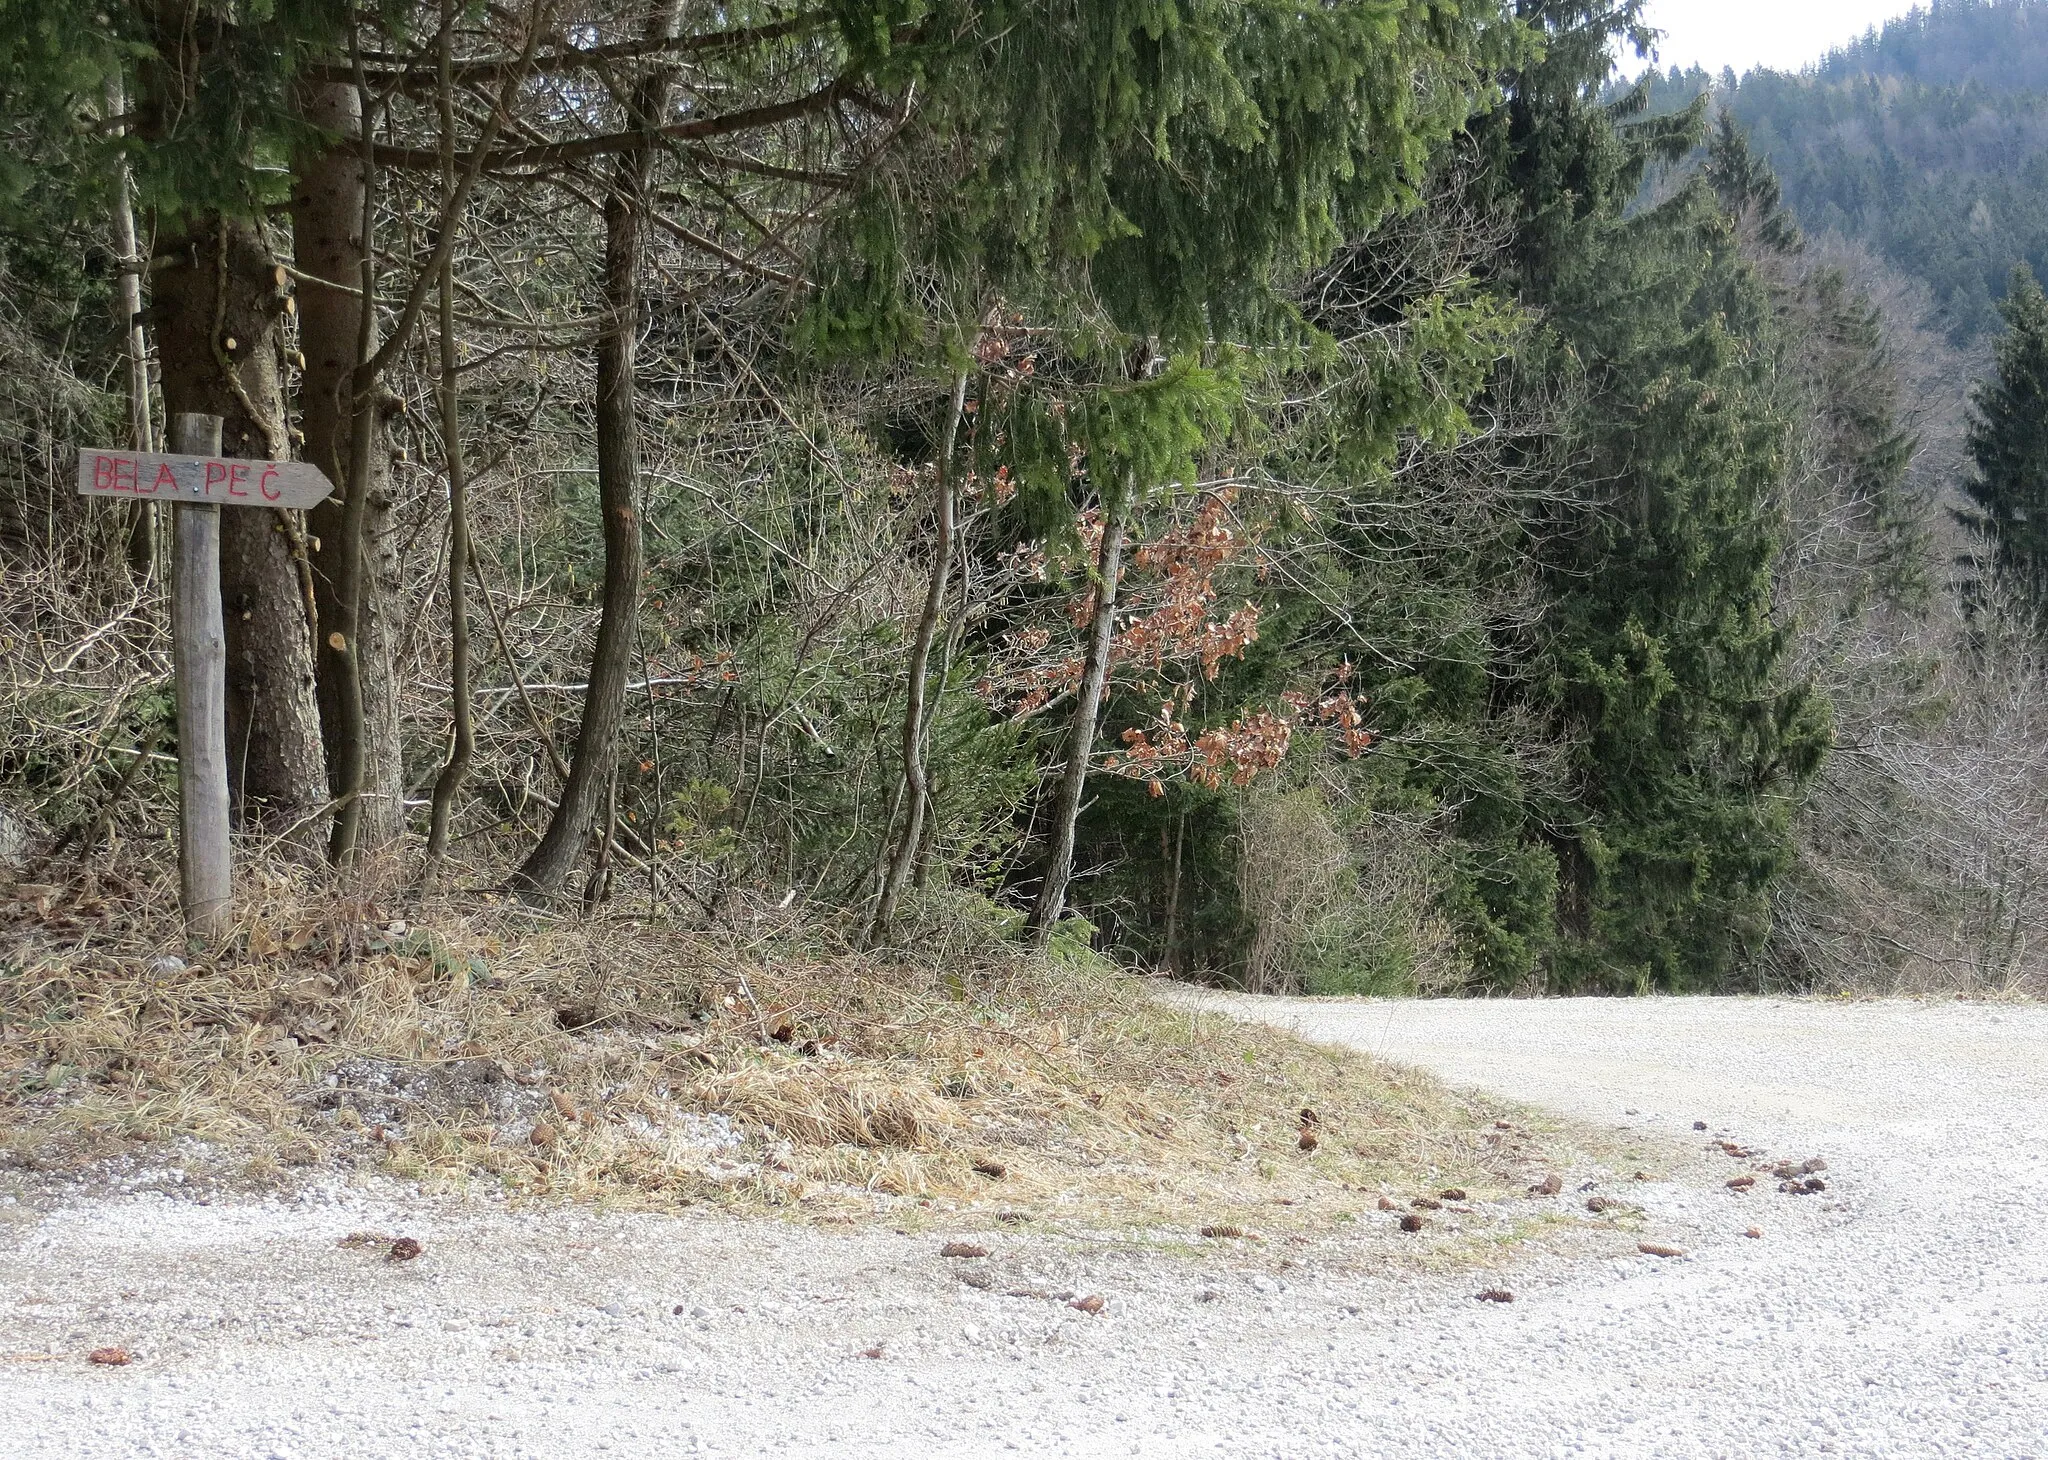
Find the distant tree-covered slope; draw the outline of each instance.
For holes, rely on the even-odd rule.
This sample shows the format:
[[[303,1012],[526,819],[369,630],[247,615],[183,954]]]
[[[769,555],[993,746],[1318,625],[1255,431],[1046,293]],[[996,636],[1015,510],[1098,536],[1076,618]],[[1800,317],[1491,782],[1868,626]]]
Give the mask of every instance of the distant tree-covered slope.
[[[1928,283],[1954,341],[1966,345],[1999,328],[1998,308],[2015,264],[2048,267],[2048,0],[1946,0],[1930,9],[1917,9],[1837,51],[1811,71],[1796,75],[1760,69],[1741,77],[1675,69],[1651,78],[1652,112],[1678,111],[1709,89],[1731,111],[1782,181],[1786,200],[1810,233],[1838,232],[1867,246],[1893,267]]]

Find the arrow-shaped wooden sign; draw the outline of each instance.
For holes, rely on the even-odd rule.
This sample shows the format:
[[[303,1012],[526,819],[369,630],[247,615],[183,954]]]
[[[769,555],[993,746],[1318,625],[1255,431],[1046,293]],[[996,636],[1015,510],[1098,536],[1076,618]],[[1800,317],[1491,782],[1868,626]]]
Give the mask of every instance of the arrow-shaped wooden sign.
[[[311,463],[141,453],[87,448],[80,451],[78,489],[81,495],[176,502],[308,509],[330,496],[334,485]]]

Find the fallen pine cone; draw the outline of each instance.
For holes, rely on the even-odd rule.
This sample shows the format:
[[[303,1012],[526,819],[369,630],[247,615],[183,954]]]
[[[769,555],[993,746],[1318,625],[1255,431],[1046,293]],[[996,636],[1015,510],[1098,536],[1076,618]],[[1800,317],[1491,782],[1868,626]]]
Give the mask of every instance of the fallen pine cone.
[[[559,1088],[551,1088],[548,1093],[551,1102],[561,1117],[566,1121],[576,1121],[578,1114],[575,1104]]]
[[[393,1241],[387,1254],[387,1260],[397,1262],[408,1261],[418,1258],[423,1252],[422,1244],[414,1238],[402,1237]]]
[[[1417,1197],[1410,1202],[1411,1207],[1417,1210],[1429,1211],[1440,1210],[1442,1206],[1441,1202],[1435,1199],[1427,1197]]]
[[[1312,1108],[1303,1107],[1300,1111],[1298,1117],[1300,1124],[1305,1127],[1319,1125],[1320,1119],[1319,1113]]]
[[[1006,1176],[1007,1170],[1004,1164],[991,1158],[979,1158],[972,1163],[972,1169],[977,1173],[991,1179],[1001,1179]]]
[[[1755,1186],[1757,1179],[1753,1176],[1741,1176],[1728,1180],[1725,1184],[1729,1189],[1739,1191],[1746,1191]]]
[[[1216,1239],[1243,1239],[1247,1234],[1241,1227],[1231,1224],[1217,1224],[1200,1227],[1199,1232],[1202,1237]]]
[[[1071,1308],[1091,1316],[1101,1313],[1105,1306],[1105,1301],[1100,1295],[1091,1295],[1072,1300],[1067,1304]]]
[[[1655,1243],[1643,1242],[1638,1244],[1639,1253],[1660,1258],[1680,1258],[1687,1255],[1686,1250],[1678,1247]]]
[[[1531,1196],[1556,1196],[1562,1191],[1563,1181],[1559,1174],[1553,1172],[1548,1174],[1539,1182],[1528,1189]]]
[[[557,1133],[551,1125],[544,1121],[537,1121],[533,1127],[529,1139],[533,1145],[543,1147],[550,1145],[556,1138]]]
[[[132,1363],[132,1356],[126,1348],[115,1346],[109,1346],[93,1350],[88,1356],[88,1362],[96,1365],[109,1366],[124,1366]]]
[[[1450,1187],[1441,1190],[1438,1194],[1442,1200],[1447,1201],[1461,1202],[1467,1200],[1467,1193],[1463,1188]]]
[[[1509,1290],[1497,1288],[1490,1288],[1477,1293],[1476,1298],[1481,1301],[1505,1304],[1515,1301],[1514,1294]]]
[[[1417,1233],[1422,1231],[1425,1225],[1424,1218],[1417,1214],[1409,1213],[1401,1216],[1398,1222],[1400,1230],[1409,1233]]]
[[[1826,1190],[1826,1182],[1817,1177],[1810,1177],[1803,1180],[1789,1180],[1781,1182],[1778,1189],[1782,1193],[1796,1195],[1814,1194]]]
[[[1386,1211],[1394,1211],[1398,1209],[1398,1203],[1383,1195],[1378,1198],[1377,1205],[1379,1210]]]
[[[1313,1152],[1319,1144],[1319,1138],[1313,1126],[1304,1125],[1299,1132],[1298,1141],[1299,1148],[1305,1152]]]
[[[982,1258],[989,1256],[989,1249],[975,1244],[959,1241],[949,1241],[941,1247],[939,1255],[944,1258]]]
[[[1610,1208],[1619,1204],[1604,1196],[1597,1195],[1587,1198],[1585,1205],[1588,1211],[1597,1214],[1602,1213]]]

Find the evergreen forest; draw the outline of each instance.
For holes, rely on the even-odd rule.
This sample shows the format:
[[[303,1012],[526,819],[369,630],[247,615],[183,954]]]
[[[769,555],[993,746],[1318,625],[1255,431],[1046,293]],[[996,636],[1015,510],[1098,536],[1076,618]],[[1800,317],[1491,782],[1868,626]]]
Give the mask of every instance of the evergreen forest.
[[[1616,78],[1654,45],[1638,0],[505,0],[0,0],[0,853],[37,886],[117,868],[132,898],[175,909],[178,742],[166,507],[76,495],[80,447],[170,451],[183,416],[219,417],[226,456],[314,463],[337,489],[313,510],[222,510],[228,772],[243,877],[321,886],[392,909],[506,902],[559,916],[746,930],[793,918],[833,946],[882,950],[1009,942],[1258,992],[1471,994],[2040,988],[2048,917],[2048,717],[2036,657],[2048,603],[2041,409],[2048,385],[2048,168],[2048,4],[1941,3],[1796,76]]]

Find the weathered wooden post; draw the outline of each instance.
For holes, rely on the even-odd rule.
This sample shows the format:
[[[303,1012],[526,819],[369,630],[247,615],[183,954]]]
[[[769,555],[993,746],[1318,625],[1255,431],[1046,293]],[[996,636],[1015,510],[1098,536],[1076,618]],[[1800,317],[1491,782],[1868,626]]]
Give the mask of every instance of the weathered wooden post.
[[[220,587],[220,507],[209,501],[175,501],[171,618],[178,712],[182,903],[188,936],[213,946],[224,940],[232,924],[233,905],[225,719],[226,650]],[[175,454],[210,458],[219,456],[222,420],[215,416],[181,413],[172,418],[169,443]]]
[[[80,494],[173,503],[174,534],[171,612],[179,735],[181,896],[188,935],[211,946],[223,942],[234,924],[225,724],[226,656],[219,562],[221,505],[303,510],[330,495],[333,485],[311,464],[219,458],[222,421],[210,415],[178,414],[170,422],[171,455],[87,448],[79,453]]]

